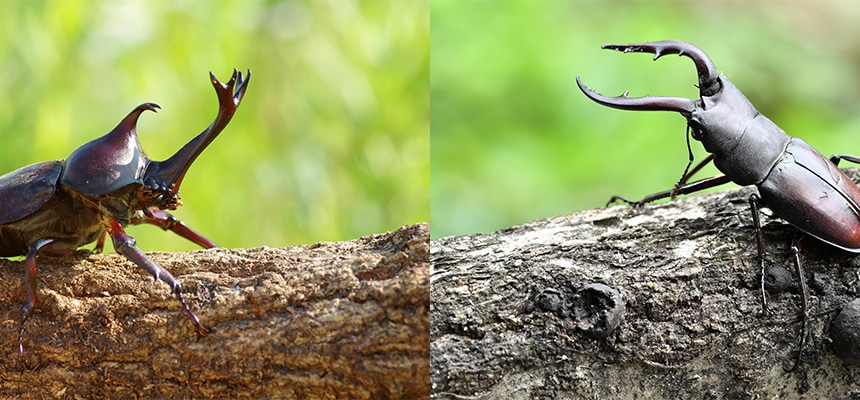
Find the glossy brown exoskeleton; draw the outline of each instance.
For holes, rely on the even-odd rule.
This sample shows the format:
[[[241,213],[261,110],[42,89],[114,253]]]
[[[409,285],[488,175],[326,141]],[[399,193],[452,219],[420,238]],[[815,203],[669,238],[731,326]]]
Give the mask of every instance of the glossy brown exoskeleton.
[[[218,96],[219,108],[216,118],[206,129],[165,161],[151,161],[142,150],[136,132],[136,121],[145,110],[156,111],[160,106],[147,102],[135,108],[109,133],[79,147],[65,160],[48,161],[27,166],[0,177],[0,256],[25,256],[26,300],[22,309],[24,314],[19,332],[18,353],[23,355],[23,331],[36,303],[36,259],[37,255],[60,256],[74,252],[79,247],[96,241],[96,251],[102,251],[106,234],[110,236],[116,251],[170,286],[200,335],[208,333],[183,299],[181,286],[167,270],[153,261],[135,246],[135,241],[123,231],[125,226],[146,223],[168,229],[206,248],[217,247],[214,243],[193,230],[164,210],[174,210],[180,205],[179,188],[189,167],[200,154],[218,135],[230,121],[244,96],[250,76],[250,70],[245,78],[236,69],[227,84],[218,81],[212,72],[209,76]]]

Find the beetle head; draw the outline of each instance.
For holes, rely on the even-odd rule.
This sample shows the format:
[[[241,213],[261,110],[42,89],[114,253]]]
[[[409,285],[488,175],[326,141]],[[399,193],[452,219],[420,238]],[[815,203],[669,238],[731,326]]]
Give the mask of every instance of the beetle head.
[[[160,107],[153,103],[145,103],[135,108],[108,134],[83,145],[73,152],[67,160],[60,182],[84,195],[94,197],[108,195],[133,184],[143,189],[134,191],[136,199],[127,199],[143,208],[156,207],[163,209],[174,209],[180,205],[179,187],[190,165],[224,128],[232,118],[245,92],[250,76],[250,70],[245,79],[236,69],[227,84],[220,82],[210,71],[210,78],[219,99],[219,111],[214,121],[202,132],[165,161],[151,161],[142,150],[136,131],[136,123],[141,113],[146,110],[155,111]]]
[[[66,161],[64,170],[60,179],[60,183],[88,196],[99,196],[107,194],[133,183],[138,183],[149,161],[142,149],[139,142],[136,130],[136,124],[140,115],[146,110],[155,111],[160,107],[153,103],[145,103],[138,106],[133,110],[110,132],[81,146],[72,153]]]

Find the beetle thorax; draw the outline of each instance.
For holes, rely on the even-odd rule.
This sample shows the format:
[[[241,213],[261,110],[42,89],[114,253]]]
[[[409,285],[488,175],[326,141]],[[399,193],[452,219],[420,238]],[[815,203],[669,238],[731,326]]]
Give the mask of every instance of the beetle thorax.
[[[727,79],[721,76],[723,86],[722,90],[713,96],[702,97],[701,108],[694,111],[689,120],[694,139],[701,141],[706,150],[714,155],[714,165],[734,182],[740,185],[757,184],[763,180],[784,150],[790,139],[782,130],[766,117],[758,112],[744,95]]]

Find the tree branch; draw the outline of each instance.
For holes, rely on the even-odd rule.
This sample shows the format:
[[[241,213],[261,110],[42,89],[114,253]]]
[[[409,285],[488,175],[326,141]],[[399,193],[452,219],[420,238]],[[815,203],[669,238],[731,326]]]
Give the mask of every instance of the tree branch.
[[[788,373],[798,356],[801,321],[800,303],[790,244],[795,229],[774,217],[763,217],[768,276],[790,276],[784,290],[769,294],[770,315],[762,315],[760,275],[747,197],[756,189],[752,187],[692,196],[656,205],[588,210],[571,215],[541,220],[487,234],[444,238],[431,242],[431,392],[433,398],[663,398],[686,399],[719,398],[792,398],[803,394],[811,398],[851,398],[859,395],[860,369],[849,366],[833,354],[828,335],[830,323],[843,305],[857,297],[860,273],[855,255],[808,238],[801,257],[810,287],[810,318],[797,369]],[[610,296],[586,297],[580,289],[597,281],[620,293],[625,310],[621,324],[604,338],[582,315],[606,323],[613,302]],[[856,169],[848,173],[857,179]]]
[[[20,360],[16,352],[24,293],[21,263],[0,260],[0,313],[3,323],[0,393],[3,397],[44,398],[377,398],[427,397],[429,393],[429,224],[423,223],[350,241],[271,249],[218,249],[180,253],[154,253],[149,256],[173,273],[183,286],[186,300],[211,333],[199,339],[168,287],[118,255],[99,255],[81,252],[65,259],[37,258],[39,285],[37,312],[27,326],[24,339],[25,355]]]

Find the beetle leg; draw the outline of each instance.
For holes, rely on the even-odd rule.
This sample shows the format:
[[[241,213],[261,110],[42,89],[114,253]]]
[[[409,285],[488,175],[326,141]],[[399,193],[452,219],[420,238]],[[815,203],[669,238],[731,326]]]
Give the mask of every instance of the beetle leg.
[[[94,250],[95,253],[100,254],[103,252],[104,245],[105,241],[106,233],[104,230],[99,236],[95,247]]]
[[[168,212],[155,208],[148,208],[143,210],[146,217],[143,222],[155,225],[165,230],[170,230],[184,238],[189,240],[205,248],[213,248],[218,247],[216,244],[185,224]]]
[[[799,282],[801,300],[802,316],[802,322],[798,348],[798,354],[794,364],[791,368],[786,370],[786,372],[792,372],[799,364],[805,342],[809,306],[808,299],[808,291],[802,268],[800,261],[800,254],[802,247],[802,241],[805,236],[800,230],[796,231],[793,239],[791,249],[794,256],[794,262],[798,276]]]
[[[620,196],[612,196],[605,206],[608,206],[617,201],[621,201],[633,206],[638,206],[658,200],[672,197],[678,195],[684,195],[725,184],[731,181],[727,176],[723,175],[706,178],[681,186],[649,195],[638,201],[632,201]],[[695,172],[699,168],[698,166],[694,170]]]
[[[678,195],[691,193],[728,183],[730,179],[726,178],[725,175],[704,179],[688,184],[689,180],[705,166],[714,160],[714,155],[710,154],[702,161],[690,170],[693,160],[693,156],[689,141],[689,134],[687,137],[687,143],[689,154],[689,161],[682,176],[672,189],[656,193],[649,195],[638,201],[632,201],[624,197],[616,195],[611,197],[606,204],[606,208],[614,202],[620,201],[632,206],[638,206],[658,200],[666,198],[670,198],[674,199]]]
[[[809,307],[808,289],[804,277],[803,271],[800,260],[800,253],[802,249],[802,242],[805,236],[802,232],[798,230],[793,238],[791,247],[794,257],[794,262],[798,276],[801,298],[802,312],[805,320],[808,313]]]
[[[180,285],[172,275],[164,268],[152,260],[136,247],[134,239],[126,234],[120,223],[114,218],[110,218],[105,224],[106,229],[112,240],[115,250],[125,256],[133,262],[151,274],[155,279],[163,281],[170,286],[172,292],[176,295],[186,314],[195,326],[198,334],[202,336],[207,334],[208,330],[202,326],[198,318],[189,307],[182,296],[182,290]]]
[[[838,166],[839,162],[844,159],[845,160],[853,163],[860,164],[860,157],[852,155],[846,154],[837,154],[832,156],[831,155],[830,160],[833,164]]]
[[[27,254],[24,263],[26,272],[25,276],[26,296],[26,300],[22,309],[24,316],[20,327],[18,341],[18,349],[19,357],[23,355],[23,336],[26,325],[32,315],[36,302],[36,268],[35,259],[40,249],[46,245],[52,243],[56,239],[45,238],[37,240],[29,245]]]
[[[767,305],[767,299],[765,289],[765,251],[760,219],[761,198],[755,193],[750,195],[749,200],[750,207],[755,230],[758,256],[761,269],[761,287],[762,299],[763,315],[767,316],[769,313]]]

